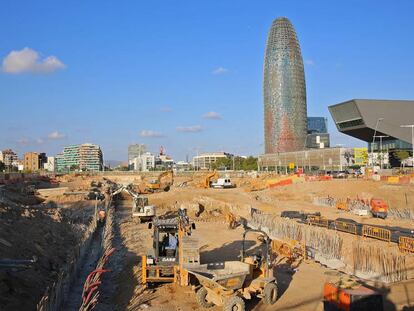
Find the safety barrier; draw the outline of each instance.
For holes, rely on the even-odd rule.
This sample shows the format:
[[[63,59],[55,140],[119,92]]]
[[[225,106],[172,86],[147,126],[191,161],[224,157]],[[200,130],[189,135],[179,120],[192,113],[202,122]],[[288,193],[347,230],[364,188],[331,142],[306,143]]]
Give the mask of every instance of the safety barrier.
[[[326,219],[320,216],[309,216],[308,220],[308,224],[311,225],[315,225],[320,227],[324,227],[328,228],[329,227],[329,223],[328,219]]]
[[[372,226],[366,225],[365,224],[362,228],[362,236],[365,237],[369,237],[385,241],[390,242],[391,240],[391,232],[390,230]]]
[[[335,227],[336,230],[346,232],[357,235],[357,229],[356,225],[348,222],[339,221],[335,221],[334,223]]]
[[[403,252],[414,253],[414,238],[406,237],[404,236],[400,236],[399,239],[399,245],[398,245],[401,252]]]

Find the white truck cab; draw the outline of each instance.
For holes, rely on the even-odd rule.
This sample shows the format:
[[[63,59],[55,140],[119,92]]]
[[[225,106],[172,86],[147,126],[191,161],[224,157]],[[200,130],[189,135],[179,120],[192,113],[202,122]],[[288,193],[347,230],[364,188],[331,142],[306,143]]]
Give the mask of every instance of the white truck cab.
[[[218,178],[217,181],[212,183],[211,186],[211,187],[216,188],[232,188],[233,186],[232,182],[231,182],[230,178]]]

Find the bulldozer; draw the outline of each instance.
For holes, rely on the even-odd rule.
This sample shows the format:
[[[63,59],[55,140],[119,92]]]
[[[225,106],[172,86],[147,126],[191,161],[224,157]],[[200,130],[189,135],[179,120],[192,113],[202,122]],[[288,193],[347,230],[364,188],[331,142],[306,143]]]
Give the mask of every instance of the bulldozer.
[[[172,170],[162,172],[156,179],[152,180],[146,184],[146,191],[153,193],[153,192],[168,191],[169,191],[174,181],[174,175]],[[165,178],[169,178],[168,182],[163,182],[163,178],[164,180]]]
[[[241,261],[229,261],[199,265],[186,266],[188,273],[196,278],[200,286],[196,294],[198,304],[204,308],[209,308],[215,306],[223,306],[224,311],[231,310],[245,311],[245,305],[244,298],[249,300],[255,296],[261,298],[265,304],[272,305],[278,300],[278,290],[276,280],[273,274],[270,262],[270,239],[266,233],[260,230],[247,229],[243,235],[241,257]],[[249,233],[259,234],[260,240],[262,241],[261,252],[247,256],[246,237]]]
[[[189,283],[189,277],[184,265],[192,265],[200,263],[200,255],[199,251],[198,240],[191,236],[192,231],[196,228],[194,223],[190,221],[186,209],[179,209],[177,217],[169,218],[154,218],[153,222],[149,223],[148,228],[153,230],[153,246],[146,256],[142,256],[142,284],[147,285],[161,283],[177,283],[186,287]]]

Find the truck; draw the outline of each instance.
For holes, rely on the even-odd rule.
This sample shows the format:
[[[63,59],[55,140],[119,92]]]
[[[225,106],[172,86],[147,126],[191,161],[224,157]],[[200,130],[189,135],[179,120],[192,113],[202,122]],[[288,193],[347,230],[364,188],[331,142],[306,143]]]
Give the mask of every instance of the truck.
[[[211,185],[212,188],[222,188],[220,189],[229,188],[233,188],[234,186],[231,181],[230,178],[218,178],[216,182],[212,182]]]

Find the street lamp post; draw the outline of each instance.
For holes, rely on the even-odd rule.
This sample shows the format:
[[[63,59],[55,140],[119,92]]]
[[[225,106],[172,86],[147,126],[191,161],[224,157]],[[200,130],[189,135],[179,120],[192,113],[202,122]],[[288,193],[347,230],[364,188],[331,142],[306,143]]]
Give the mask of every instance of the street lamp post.
[[[377,129],[379,125],[379,122],[385,119],[383,118],[378,118],[376,124],[374,131],[373,140],[371,146],[371,154],[372,168],[374,171],[374,167],[373,150],[373,146],[375,141]]]
[[[412,147],[412,159],[413,169],[414,167],[414,124],[411,124],[407,125],[402,125],[399,127],[406,128],[411,128]]]

